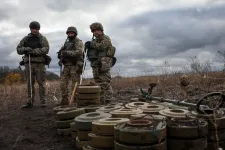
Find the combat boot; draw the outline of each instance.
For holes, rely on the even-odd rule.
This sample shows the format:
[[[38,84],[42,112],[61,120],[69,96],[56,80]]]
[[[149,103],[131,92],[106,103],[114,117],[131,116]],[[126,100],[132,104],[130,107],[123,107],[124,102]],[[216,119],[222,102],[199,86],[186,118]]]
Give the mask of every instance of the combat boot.
[[[105,105],[112,104],[110,103],[115,103],[116,102],[116,98],[112,96],[110,97],[105,98],[105,102],[104,100],[105,104]]]
[[[45,100],[41,100],[41,102],[40,106],[44,108],[45,106],[46,108],[46,104]]]
[[[67,97],[63,97],[61,101],[61,106],[65,105],[69,105],[69,102]]]
[[[29,102],[21,106],[22,110],[24,108],[32,108],[33,106],[33,104]]]

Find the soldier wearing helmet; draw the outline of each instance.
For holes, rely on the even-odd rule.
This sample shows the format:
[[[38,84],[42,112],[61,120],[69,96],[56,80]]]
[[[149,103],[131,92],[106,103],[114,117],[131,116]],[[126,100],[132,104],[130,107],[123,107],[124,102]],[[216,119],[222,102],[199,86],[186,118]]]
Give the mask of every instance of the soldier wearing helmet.
[[[113,93],[112,88],[110,84],[111,80],[111,75],[110,71],[112,66],[113,66],[113,59],[115,51],[115,47],[112,46],[111,40],[105,33],[104,35],[104,30],[102,24],[97,22],[90,24],[91,33],[92,32],[93,33],[93,37],[92,41],[89,41],[85,43],[85,50],[87,49],[88,51],[87,56],[90,62],[91,62],[91,66],[93,71],[93,77],[95,81],[95,83],[101,86],[101,102],[102,104],[106,104],[112,101],[113,97],[112,98]],[[96,52],[92,51],[96,50]]]
[[[35,93],[34,84],[36,79],[39,86],[39,93],[40,99],[42,106],[45,106],[46,101],[46,97],[44,84],[46,76],[45,74],[46,70],[45,66],[46,56],[48,54],[49,50],[49,44],[47,38],[40,33],[39,32],[40,28],[40,24],[36,21],[32,21],[29,26],[31,33],[30,33],[21,40],[17,47],[17,53],[20,55],[24,55],[24,62],[26,73],[27,82],[28,94],[28,101],[24,106],[23,104],[22,108],[31,108],[33,105]],[[30,55],[30,59],[31,71],[29,68],[29,57]],[[29,74],[31,73],[31,83],[30,82],[30,78]],[[31,84],[31,88],[30,89],[30,84]],[[32,93],[31,95],[31,91],[32,89]]]
[[[59,65],[60,66],[64,65],[64,67],[61,74],[61,78],[60,85],[62,97],[61,101],[61,105],[67,105],[69,104],[68,97],[69,92],[68,88],[69,80],[70,78],[72,80],[71,89],[70,91],[72,91],[74,87],[75,83],[80,81],[80,76],[82,72],[83,60],[83,42],[77,37],[78,33],[76,27],[71,26],[66,30],[67,38],[64,44],[61,48],[58,53]]]

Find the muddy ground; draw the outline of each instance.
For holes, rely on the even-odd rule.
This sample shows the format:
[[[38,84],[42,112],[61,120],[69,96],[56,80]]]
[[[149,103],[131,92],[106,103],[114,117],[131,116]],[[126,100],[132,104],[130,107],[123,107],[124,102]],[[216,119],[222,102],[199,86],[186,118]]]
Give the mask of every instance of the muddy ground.
[[[16,112],[12,109],[10,116],[5,117],[1,115],[0,122],[0,149],[3,150],[12,150],[10,149],[19,150],[70,150],[74,149],[73,146],[73,142],[71,141],[71,137],[58,136],[56,131],[57,131],[54,121],[55,121],[54,116],[52,110],[53,106],[49,106],[45,108],[40,107],[36,106],[31,109],[22,109]]]
[[[48,96],[48,103],[47,101],[48,106],[44,108],[38,106],[39,102],[39,96],[36,96],[35,101],[35,107],[28,109],[20,109],[20,106],[26,102],[25,99],[27,99],[23,96],[19,98],[15,95],[15,102],[7,100],[10,96],[10,98],[14,99],[12,94],[8,97],[3,97],[6,99],[1,101],[0,114],[0,150],[70,150],[74,149],[75,145],[73,141],[71,136],[61,136],[57,135],[57,129],[55,125],[55,120],[54,115],[52,110],[56,105],[53,100],[52,96]],[[120,99],[122,101],[126,101],[134,95],[135,96],[134,92],[126,91]],[[7,103],[4,102],[7,101]]]
[[[0,95],[0,100],[1,104],[0,111],[0,150],[12,150],[10,149],[19,150],[70,150],[74,149],[74,142],[72,142],[72,137],[61,136],[57,135],[57,130],[55,124],[55,120],[52,108],[56,106],[52,99],[52,95],[48,96],[48,105],[45,109],[35,105],[32,109],[20,109],[21,104],[25,103],[25,95],[21,96],[17,93],[22,92],[20,88],[8,94]],[[154,92],[155,96],[162,96],[168,98],[184,100],[179,86],[173,87],[168,86],[168,89],[156,88]],[[137,90],[140,88],[133,88],[127,89],[119,90],[115,92],[115,96],[119,102],[129,102],[130,98],[136,97],[141,93]],[[191,100],[196,99],[196,95],[188,98]],[[196,93],[200,98],[204,92]],[[40,103],[39,102],[38,96],[35,100],[36,104]],[[163,84],[162,87],[166,87]],[[219,89],[224,89],[220,87]]]

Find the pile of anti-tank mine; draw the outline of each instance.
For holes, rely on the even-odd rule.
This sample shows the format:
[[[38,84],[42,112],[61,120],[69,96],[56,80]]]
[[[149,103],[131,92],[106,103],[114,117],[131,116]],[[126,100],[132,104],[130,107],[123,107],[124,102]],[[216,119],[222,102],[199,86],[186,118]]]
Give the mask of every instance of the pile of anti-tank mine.
[[[78,96],[77,106],[60,106],[54,108],[58,136],[71,136],[71,140],[74,144],[74,149],[93,150],[175,150],[220,150],[225,149],[225,117],[222,107],[212,113],[201,113],[196,110],[190,109],[187,107],[179,107],[176,105],[160,101],[154,101],[150,102],[136,101],[128,103],[120,103],[105,105],[106,106],[100,105],[100,86],[79,86],[77,90]]]

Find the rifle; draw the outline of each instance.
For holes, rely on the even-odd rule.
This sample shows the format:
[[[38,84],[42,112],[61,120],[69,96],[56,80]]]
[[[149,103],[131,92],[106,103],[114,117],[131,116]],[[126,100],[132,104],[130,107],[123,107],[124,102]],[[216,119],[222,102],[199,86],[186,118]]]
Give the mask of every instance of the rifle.
[[[80,84],[78,85],[81,85],[84,73],[86,65],[86,59],[88,50],[89,49],[85,47],[84,53],[85,52],[84,58],[84,62],[82,70],[82,72],[80,80]]]
[[[84,50],[85,48],[84,53],[84,62],[82,70],[82,72],[80,80],[79,85],[78,84],[76,81],[72,94],[72,95],[70,99],[69,105],[71,105],[73,101],[76,89],[77,89],[77,86],[81,85],[82,81],[85,68],[86,64],[86,58],[88,49],[85,47]]]
[[[62,51],[63,49],[60,49],[57,53],[58,54],[58,58],[60,58],[59,64],[60,63],[60,77],[62,72],[62,60],[63,60],[63,57],[62,57]],[[68,37],[66,38],[66,40],[65,40],[64,44],[62,45],[62,47],[65,47],[65,45],[68,39]],[[59,57],[60,56],[60,57]]]

